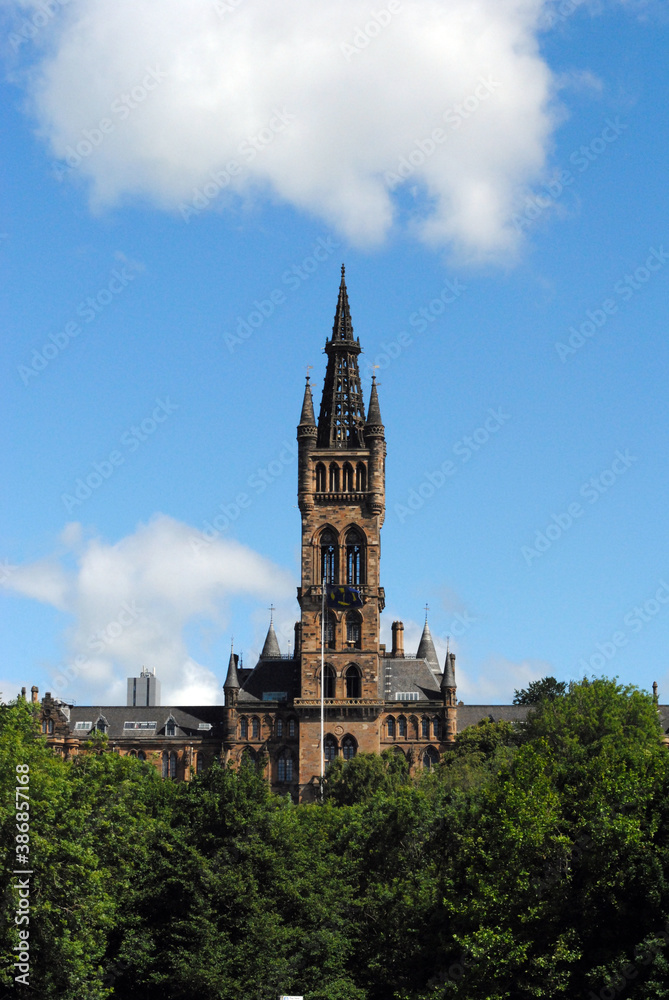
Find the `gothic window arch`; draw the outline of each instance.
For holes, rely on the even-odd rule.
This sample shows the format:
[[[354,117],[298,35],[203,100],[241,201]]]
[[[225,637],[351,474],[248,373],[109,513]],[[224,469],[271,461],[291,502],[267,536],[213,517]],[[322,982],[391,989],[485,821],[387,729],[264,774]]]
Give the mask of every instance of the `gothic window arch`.
[[[350,611],[346,617],[346,641],[348,646],[357,649],[361,649],[361,627],[362,619],[360,614],[356,611]]]
[[[336,618],[333,612],[327,610],[326,612],[324,635],[324,643],[326,648],[331,649],[336,649]]]
[[[364,585],[366,572],[365,561],[365,539],[362,533],[358,528],[354,527],[349,530],[346,536],[346,579],[348,584],[355,585]]]
[[[171,715],[165,724],[165,737],[173,737],[177,735],[176,730],[176,723],[173,717]]]
[[[294,763],[292,755],[288,750],[283,750],[278,758],[277,776],[279,783],[289,783],[293,781],[293,777]]]
[[[169,757],[169,777],[173,779],[177,777],[177,754],[175,751],[171,751]]]
[[[337,756],[338,750],[338,746],[336,738],[333,735],[329,734],[325,736],[324,743],[324,757],[326,765],[331,764]]]
[[[357,664],[350,664],[347,668],[345,673],[346,695],[347,699],[357,699],[361,698],[361,674]]]
[[[329,492],[339,492],[340,486],[340,470],[338,464],[332,462],[329,467]]]
[[[331,664],[327,663],[324,666],[324,688],[323,697],[326,699],[335,699],[335,692],[336,676],[335,671]]]
[[[240,720],[240,739],[248,739],[248,719],[243,716]]]
[[[430,735],[430,721],[428,717],[424,716],[421,719],[421,737],[424,739],[429,739]]]
[[[334,532],[330,528],[326,528],[321,534],[320,539],[320,564],[319,583],[324,582],[328,584],[337,582],[337,538]]]
[[[296,734],[296,721],[293,717],[288,720],[288,736],[293,738]]]
[[[422,755],[422,765],[427,770],[431,770],[439,763],[439,752],[432,746],[428,746]]]
[[[343,490],[346,492],[353,492],[354,480],[353,469],[350,463],[346,462],[343,467]]]
[[[349,760],[353,758],[357,751],[357,744],[354,738],[350,735],[345,735],[342,740],[342,754],[345,760]]]
[[[204,769],[204,762],[203,755],[200,751],[196,754],[195,765],[195,773],[200,774]]]
[[[356,492],[366,492],[366,466],[362,463],[358,463],[356,467]]]
[[[432,721],[433,732],[433,736],[436,740],[441,738],[441,721],[439,717],[435,716]]]
[[[318,463],[316,466],[316,492],[326,492],[326,471],[324,463]]]
[[[276,719],[275,728],[275,736],[280,739],[283,735],[283,731],[284,727],[283,719],[280,717]]]
[[[251,718],[251,739],[260,739],[260,720],[256,717]]]
[[[142,762],[146,761],[146,754],[143,750],[139,750],[137,753],[137,759]]]
[[[395,738],[396,730],[396,724],[393,716],[387,718],[386,723],[387,734],[389,738]]]
[[[100,716],[96,722],[94,727],[96,731],[103,733],[107,733],[109,726],[107,721],[104,716]]]
[[[398,734],[400,738],[407,738],[407,721],[404,716],[400,716],[398,720]]]
[[[251,747],[246,747],[243,751],[240,760],[242,766],[256,766],[257,762],[257,758],[255,753]]]
[[[128,755],[134,757],[138,756],[137,755],[137,751],[135,749],[131,749],[128,751]]]

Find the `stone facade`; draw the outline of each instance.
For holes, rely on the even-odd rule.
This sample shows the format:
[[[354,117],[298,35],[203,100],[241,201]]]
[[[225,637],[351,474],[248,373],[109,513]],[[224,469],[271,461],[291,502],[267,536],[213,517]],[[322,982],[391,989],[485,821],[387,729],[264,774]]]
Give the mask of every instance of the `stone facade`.
[[[402,622],[393,622],[391,651],[380,643],[380,618],[386,599],[381,582],[380,537],[385,511],[385,432],[374,378],[366,416],[358,371],[359,340],[354,338],[343,268],[332,335],[325,345],[327,364],[318,422],[308,377],[298,427],[298,503],[302,520],[301,579],[297,594],[300,610],[292,656],[282,656],[272,623],[256,667],[244,670],[232,651],[224,686],[225,706],[74,707],[45,696],[42,705],[42,729],[51,746],[66,757],[75,755],[94,729],[106,733],[110,751],[135,755],[159,768],[164,776],[186,781],[215,759],[239,766],[246,760],[264,769],[272,788],[307,802],[319,794],[322,760],[388,750],[405,755],[413,769],[433,766],[454,742],[458,726],[454,654],[448,654],[443,667],[439,664],[427,621],[416,656],[405,654]],[[360,595],[361,607],[337,606],[322,615],[324,585],[327,595],[336,587],[346,587]],[[469,718],[500,717],[502,706],[480,707]],[[321,748],[321,657],[324,661],[324,740]],[[510,714],[522,717],[526,710],[518,708]]]

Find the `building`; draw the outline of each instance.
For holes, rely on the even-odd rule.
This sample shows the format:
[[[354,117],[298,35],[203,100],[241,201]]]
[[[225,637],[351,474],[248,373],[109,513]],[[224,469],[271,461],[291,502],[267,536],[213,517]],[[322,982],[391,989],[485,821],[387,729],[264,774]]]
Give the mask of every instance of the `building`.
[[[459,726],[474,724],[482,718],[523,718],[527,709],[516,706],[458,706],[454,653],[449,653],[440,665],[427,620],[416,654],[405,653],[402,621],[392,622],[392,649],[380,644],[380,618],[386,599],[381,581],[380,536],[385,514],[385,433],[375,378],[365,412],[358,365],[361,343],[354,336],[343,267],[332,334],[325,344],[327,363],[318,419],[315,415],[311,385],[307,377],[298,429],[298,502],[301,515],[301,582],[297,593],[300,610],[292,656],[281,653],[272,621],[257,665],[245,670],[232,650],[224,683],[225,706],[160,707],[156,679],[147,673],[129,680],[127,707],[73,707],[46,695],[42,703],[42,729],[53,748],[69,757],[94,730],[107,733],[110,749],[153,762],[164,776],[186,780],[217,758],[238,765],[247,760],[264,769],[273,788],[304,801],[318,795],[321,760],[321,636],[325,647],[323,679],[325,704],[323,754],[326,762],[364,752],[390,751],[405,755],[412,768],[431,768],[453,743]],[[337,607],[322,614],[323,586],[352,588],[362,597],[362,607]]]

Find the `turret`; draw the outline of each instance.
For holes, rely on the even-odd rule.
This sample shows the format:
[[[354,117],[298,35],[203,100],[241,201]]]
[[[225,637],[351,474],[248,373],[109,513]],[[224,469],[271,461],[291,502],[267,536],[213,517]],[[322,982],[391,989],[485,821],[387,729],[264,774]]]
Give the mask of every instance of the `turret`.
[[[417,659],[425,659],[428,663],[431,669],[436,673],[440,673],[439,663],[436,651],[427,619],[427,613],[426,615],[424,627],[416,655]]]
[[[447,651],[444,671],[441,683],[441,691],[445,710],[445,742],[451,743],[455,741],[457,730],[457,708],[456,693],[457,689],[455,671],[455,654]]]
[[[382,525],[385,512],[385,456],[386,452],[385,439],[385,430],[381,417],[375,376],[372,376],[372,385],[367,420],[364,427],[364,441],[370,452],[369,469],[369,504],[372,512],[380,516]]]
[[[271,659],[280,658],[281,654],[277,637],[273,625],[273,615],[272,613],[264,645],[260,655],[260,659]]]
[[[237,672],[238,656],[234,653],[231,646],[230,657],[228,667],[228,672],[224,684],[225,706],[235,708],[240,690],[240,685]]]
[[[309,377],[307,375],[301,416],[297,429],[298,453],[298,505],[303,512],[313,510],[313,492],[312,471],[310,463],[310,456],[316,444],[317,432]]]

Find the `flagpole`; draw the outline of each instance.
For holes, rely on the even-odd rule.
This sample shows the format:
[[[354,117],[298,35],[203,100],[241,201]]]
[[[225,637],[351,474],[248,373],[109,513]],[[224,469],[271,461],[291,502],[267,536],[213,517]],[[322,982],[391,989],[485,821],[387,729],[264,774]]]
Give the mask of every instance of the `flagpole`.
[[[322,801],[324,792],[324,684],[324,652],[325,630],[325,601],[326,575],[324,570],[322,588],[321,629],[321,701],[320,724],[320,795]]]

